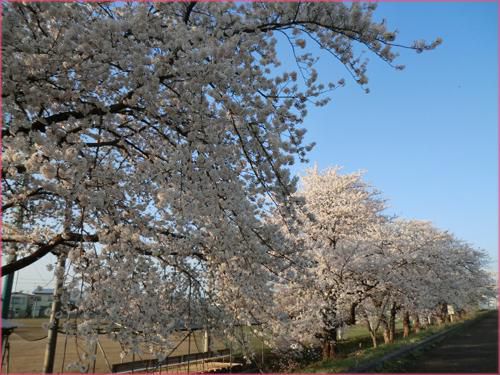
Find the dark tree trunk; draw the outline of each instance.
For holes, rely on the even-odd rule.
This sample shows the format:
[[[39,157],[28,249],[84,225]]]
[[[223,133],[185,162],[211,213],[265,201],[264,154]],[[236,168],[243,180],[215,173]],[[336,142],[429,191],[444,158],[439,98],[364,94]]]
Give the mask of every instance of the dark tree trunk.
[[[421,328],[420,323],[419,316],[418,314],[414,314],[414,331],[415,333],[419,333]]]
[[[409,313],[410,312],[406,311],[404,312],[403,321],[403,337],[408,337],[410,332],[411,327]]]
[[[347,321],[346,324],[349,325],[355,325],[356,323],[356,311],[357,303],[352,303],[350,307],[350,315],[348,323]]]
[[[390,343],[390,327],[385,317],[383,319],[382,317],[381,323],[383,327],[383,335],[384,343],[386,344]]]
[[[322,347],[322,354],[324,360],[334,358],[337,356],[337,330],[340,324],[337,320],[337,313],[334,302],[336,299],[334,295],[330,296],[332,300],[332,307],[324,309],[322,312],[323,323],[324,327],[322,332],[317,336],[320,340]]]
[[[377,342],[376,334],[374,332],[370,332],[370,336],[372,340],[372,344],[373,348],[377,348],[378,345]]]
[[[323,360],[328,359],[330,355],[330,345],[329,341],[324,341],[322,345],[322,356]]]
[[[456,314],[457,319],[460,320],[464,318],[464,311],[463,309],[459,309]]]
[[[394,342],[395,336],[395,323],[396,319],[397,307],[395,303],[393,303],[393,304],[390,311],[389,330],[389,342]]]
[[[448,313],[447,304],[445,303],[441,303],[439,309],[439,317],[441,322],[439,323],[443,324],[447,322],[449,317],[448,318]]]
[[[322,345],[322,354],[323,360],[329,359],[336,358],[338,352],[337,351],[337,346],[336,341],[326,340],[325,340]]]

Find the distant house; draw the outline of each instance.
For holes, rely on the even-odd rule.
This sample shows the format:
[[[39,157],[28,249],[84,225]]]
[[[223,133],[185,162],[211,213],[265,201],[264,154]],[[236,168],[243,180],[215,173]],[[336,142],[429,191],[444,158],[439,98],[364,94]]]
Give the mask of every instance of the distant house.
[[[9,311],[9,318],[24,318],[30,316],[32,311],[31,312],[32,302],[33,296],[29,294],[21,292],[14,292],[11,296]]]
[[[49,317],[53,299],[54,289],[44,289],[38,286],[33,292],[32,317],[36,318],[37,317]]]
[[[479,303],[479,307],[480,309],[493,310],[498,309],[498,298],[492,297],[488,297],[487,296]]]

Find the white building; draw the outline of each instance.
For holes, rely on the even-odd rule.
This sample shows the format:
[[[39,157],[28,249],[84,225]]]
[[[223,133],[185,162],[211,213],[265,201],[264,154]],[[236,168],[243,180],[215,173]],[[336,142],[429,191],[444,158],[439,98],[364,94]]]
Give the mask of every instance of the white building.
[[[32,298],[34,297],[29,294],[21,292],[14,292],[11,296],[10,304],[9,309],[9,318],[24,318],[29,316],[31,312]]]
[[[44,289],[38,286],[33,292],[34,298],[33,296],[32,317],[46,317],[50,316],[50,314],[53,298],[54,289]]]

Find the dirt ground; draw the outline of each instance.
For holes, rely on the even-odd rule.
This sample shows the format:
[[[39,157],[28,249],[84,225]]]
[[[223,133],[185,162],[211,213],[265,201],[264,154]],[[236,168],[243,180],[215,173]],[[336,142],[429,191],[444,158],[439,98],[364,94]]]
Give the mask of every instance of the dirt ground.
[[[498,311],[492,311],[468,326],[448,336],[441,342],[432,347],[419,357],[413,364],[406,367],[404,372],[413,373],[498,373]]]
[[[45,348],[47,343],[46,332],[42,327],[44,321],[39,319],[24,319],[17,321],[24,326],[20,327],[9,337],[10,350],[9,373],[40,373],[42,369]],[[74,336],[59,334],[57,344],[54,373],[69,372],[76,372],[67,370],[67,365],[78,360],[84,354],[85,343]],[[110,365],[121,362],[120,356],[121,346],[104,335],[100,335],[99,339],[103,352],[97,347],[95,372],[91,367],[89,372],[102,373],[111,373]],[[195,333],[191,339],[190,352],[195,353],[203,349],[202,333]],[[187,338],[171,355],[188,354],[188,341]],[[225,349],[223,343],[214,342],[214,350]],[[125,362],[134,360],[132,355],[129,355],[122,360]],[[135,360],[152,358],[151,356],[136,356]],[[6,367],[4,363],[1,373],[6,373]],[[179,334],[178,341],[183,338],[186,334]]]

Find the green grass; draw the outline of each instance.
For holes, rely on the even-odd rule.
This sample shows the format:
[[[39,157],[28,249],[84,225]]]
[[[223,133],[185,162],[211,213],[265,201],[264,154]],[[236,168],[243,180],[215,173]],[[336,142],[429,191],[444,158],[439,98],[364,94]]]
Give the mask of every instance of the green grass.
[[[353,339],[361,337],[367,337],[369,334],[368,329],[367,329],[365,324],[358,324],[356,325],[347,327],[345,337],[346,341],[347,340]],[[402,330],[403,326],[402,321],[396,321],[396,330]]]
[[[440,340],[438,340],[429,345],[419,349],[413,351],[403,356],[393,360],[384,363],[383,366],[376,372],[391,373],[395,373],[408,372],[407,369],[414,363],[420,359],[427,352],[439,344]],[[459,332],[466,328],[466,327],[463,323],[480,317],[489,311],[481,310],[476,313],[465,320],[449,324],[448,327],[455,326]]]
[[[367,336],[360,336],[354,339],[343,342],[339,344],[339,357],[335,359],[325,360],[312,364],[298,371],[299,372],[305,372],[309,373],[318,372],[324,373],[325,372],[344,372],[351,368],[384,356],[389,353],[417,342],[430,335],[436,333],[438,329],[429,328],[407,338],[399,337],[393,344],[383,344],[383,338],[378,336],[378,341],[382,343],[376,348],[370,347],[371,343],[371,338]]]
[[[371,347],[371,340],[366,329],[362,327],[352,327],[346,339],[338,344],[339,352],[338,357],[334,359],[324,360],[305,365],[294,372],[303,373],[337,373],[345,372],[350,369],[383,357],[386,355],[399,349],[419,342],[427,337],[454,326],[465,323],[461,321],[440,326],[431,326],[421,330],[418,334],[412,332],[408,338],[402,338],[402,329],[397,329],[395,342],[391,344],[383,344],[382,336],[378,337],[379,346],[376,348]],[[406,366],[409,361],[413,361],[422,352],[415,352],[410,356],[384,365],[380,371],[385,372],[396,372]]]

